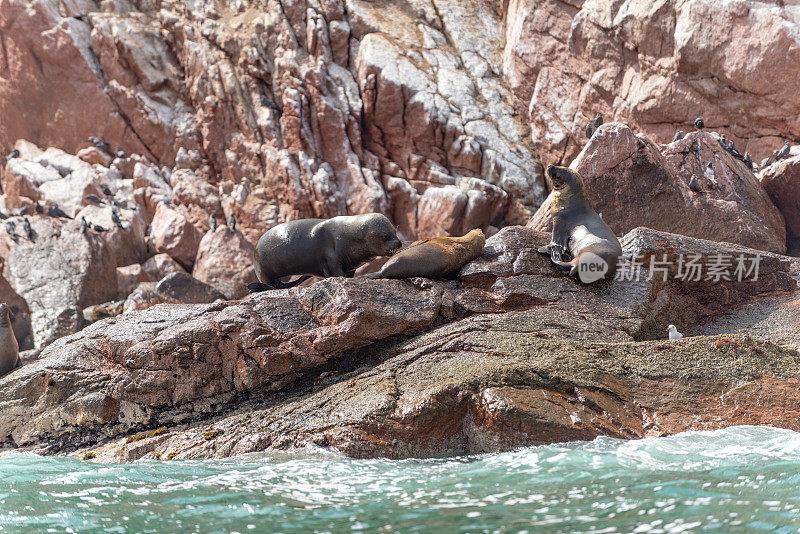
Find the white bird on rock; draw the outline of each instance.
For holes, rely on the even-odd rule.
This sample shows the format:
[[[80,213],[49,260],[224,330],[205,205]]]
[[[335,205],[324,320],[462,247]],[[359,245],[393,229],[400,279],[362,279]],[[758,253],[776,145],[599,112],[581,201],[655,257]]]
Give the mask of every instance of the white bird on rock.
[[[671,324],[668,328],[669,338],[671,340],[677,340],[682,338],[683,334],[678,331],[676,327],[676,326]]]

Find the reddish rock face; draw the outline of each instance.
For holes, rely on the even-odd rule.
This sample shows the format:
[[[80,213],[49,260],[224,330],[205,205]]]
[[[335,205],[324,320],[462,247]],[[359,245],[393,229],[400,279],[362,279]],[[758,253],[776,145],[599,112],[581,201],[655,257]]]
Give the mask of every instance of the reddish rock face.
[[[787,246],[789,253],[795,256],[800,255],[800,156],[795,156],[788,159],[782,160],[764,169],[759,174],[760,182],[782,214],[786,222],[787,236]]]
[[[800,96],[785,79],[794,79],[800,57],[794,12],[771,3],[732,3],[703,1],[659,2],[652,3],[512,0],[504,3],[505,45],[502,68],[514,92],[518,110],[530,121],[534,143],[546,162],[568,164],[586,143],[585,126],[600,111],[608,121],[621,121],[661,143],[670,142],[676,130],[691,131],[694,118],[703,116],[707,128],[721,131],[734,140],[741,153],[749,151],[757,162],[782,144],[781,137],[799,138],[800,127],[796,120]]]
[[[192,274],[197,279],[214,287],[231,299],[244,297],[247,293],[247,284],[256,281],[253,265],[253,261],[255,247],[239,232],[233,232],[227,227],[220,227],[214,232],[210,231],[205,234],[200,242],[196,260]]]
[[[627,127],[618,123],[602,125],[570,167],[582,174],[591,204],[618,236],[640,226],[710,240],[728,242],[777,253],[786,252],[784,219],[750,170],[721,147],[716,137],[707,133],[693,132],[681,140],[660,148],[643,134],[636,135]],[[527,225],[538,230],[549,231],[552,226],[550,211],[551,194]],[[689,184],[692,175],[696,176],[702,190],[698,195],[690,191]],[[710,161],[714,175],[705,171]]]

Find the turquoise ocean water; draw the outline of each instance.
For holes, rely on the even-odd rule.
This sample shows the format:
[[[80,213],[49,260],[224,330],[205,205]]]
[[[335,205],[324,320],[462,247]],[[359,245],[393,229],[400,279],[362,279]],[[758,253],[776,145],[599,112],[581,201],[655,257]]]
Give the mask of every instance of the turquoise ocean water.
[[[772,428],[738,427],[721,431],[688,433],[671,437],[629,441],[602,438],[594,441],[522,449],[506,453],[438,460],[352,460],[321,451],[247,456],[217,461],[143,461],[126,465],[98,465],[67,458],[14,455],[0,457],[0,530],[13,532],[424,532],[786,532],[800,530],[800,434]]]

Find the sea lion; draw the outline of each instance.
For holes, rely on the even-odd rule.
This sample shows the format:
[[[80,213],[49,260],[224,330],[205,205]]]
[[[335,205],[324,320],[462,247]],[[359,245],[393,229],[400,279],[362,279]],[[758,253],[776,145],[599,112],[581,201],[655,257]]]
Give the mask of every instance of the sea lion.
[[[461,237],[437,237],[415,242],[391,257],[378,272],[363,275],[360,277],[373,279],[382,278],[389,278],[398,279],[415,277],[436,278],[454,278],[464,265],[480,256],[485,244],[486,239],[481,229],[475,229]]]
[[[549,165],[546,174],[552,186],[553,194],[550,210],[553,218],[553,229],[551,244],[540,248],[538,252],[551,254],[551,261],[562,269],[569,269],[569,276],[577,274],[583,282],[590,283],[605,277],[613,277],[622,251],[620,243],[610,228],[595,211],[589,202],[586,190],[580,174],[568,168]],[[566,262],[561,255],[566,252],[573,258]]]
[[[260,237],[254,253],[254,267],[259,283],[250,283],[247,288],[252,292],[293,287],[311,276],[343,276],[352,277],[357,267],[374,257],[390,255],[401,247],[401,243],[391,222],[383,214],[374,213],[364,215],[340,216],[329,219],[305,219],[287,222],[274,227]],[[290,282],[281,282],[279,278],[293,275],[304,275]]]
[[[18,366],[19,360],[18,343],[14,334],[11,323],[10,310],[5,302],[0,305],[0,377],[11,371]]]

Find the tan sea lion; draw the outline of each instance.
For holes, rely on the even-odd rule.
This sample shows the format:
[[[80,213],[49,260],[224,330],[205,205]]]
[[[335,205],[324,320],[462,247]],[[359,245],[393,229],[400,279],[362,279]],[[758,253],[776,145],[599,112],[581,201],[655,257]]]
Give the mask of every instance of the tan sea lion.
[[[264,234],[259,240],[254,253],[254,267],[259,282],[250,283],[247,288],[252,292],[293,287],[311,276],[333,277],[338,276],[352,277],[357,267],[375,257],[390,255],[401,247],[401,243],[391,222],[383,214],[373,213],[364,215],[340,216],[329,219],[307,219],[292,221],[275,226]],[[304,275],[290,282],[282,282],[279,278],[293,275]]]
[[[0,377],[11,371],[18,366],[19,360],[18,343],[14,334],[11,323],[10,310],[5,302],[0,305]]]
[[[538,252],[550,254],[552,262],[563,269],[569,269],[569,276],[577,274],[580,280],[586,283],[590,283],[605,277],[612,278],[617,268],[618,261],[622,253],[621,245],[611,229],[594,210],[590,202],[580,174],[568,168],[549,165],[546,174],[552,186],[553,194],[550,210],[553,220],[552,240],[549,245],[540,248]],[[568,253],[572,259],[564,262],[563,253]]]
[[[475,229],[461,237],[437,237],[415,242],[391,257],[387,263],[377,272],[363,275],[362,278],[388,278],[399,279],[415,277],[422,277],[434,279],[441,278],[454,278],[465,264],[477,258],[483,250],[486,239],[481,229]]]

